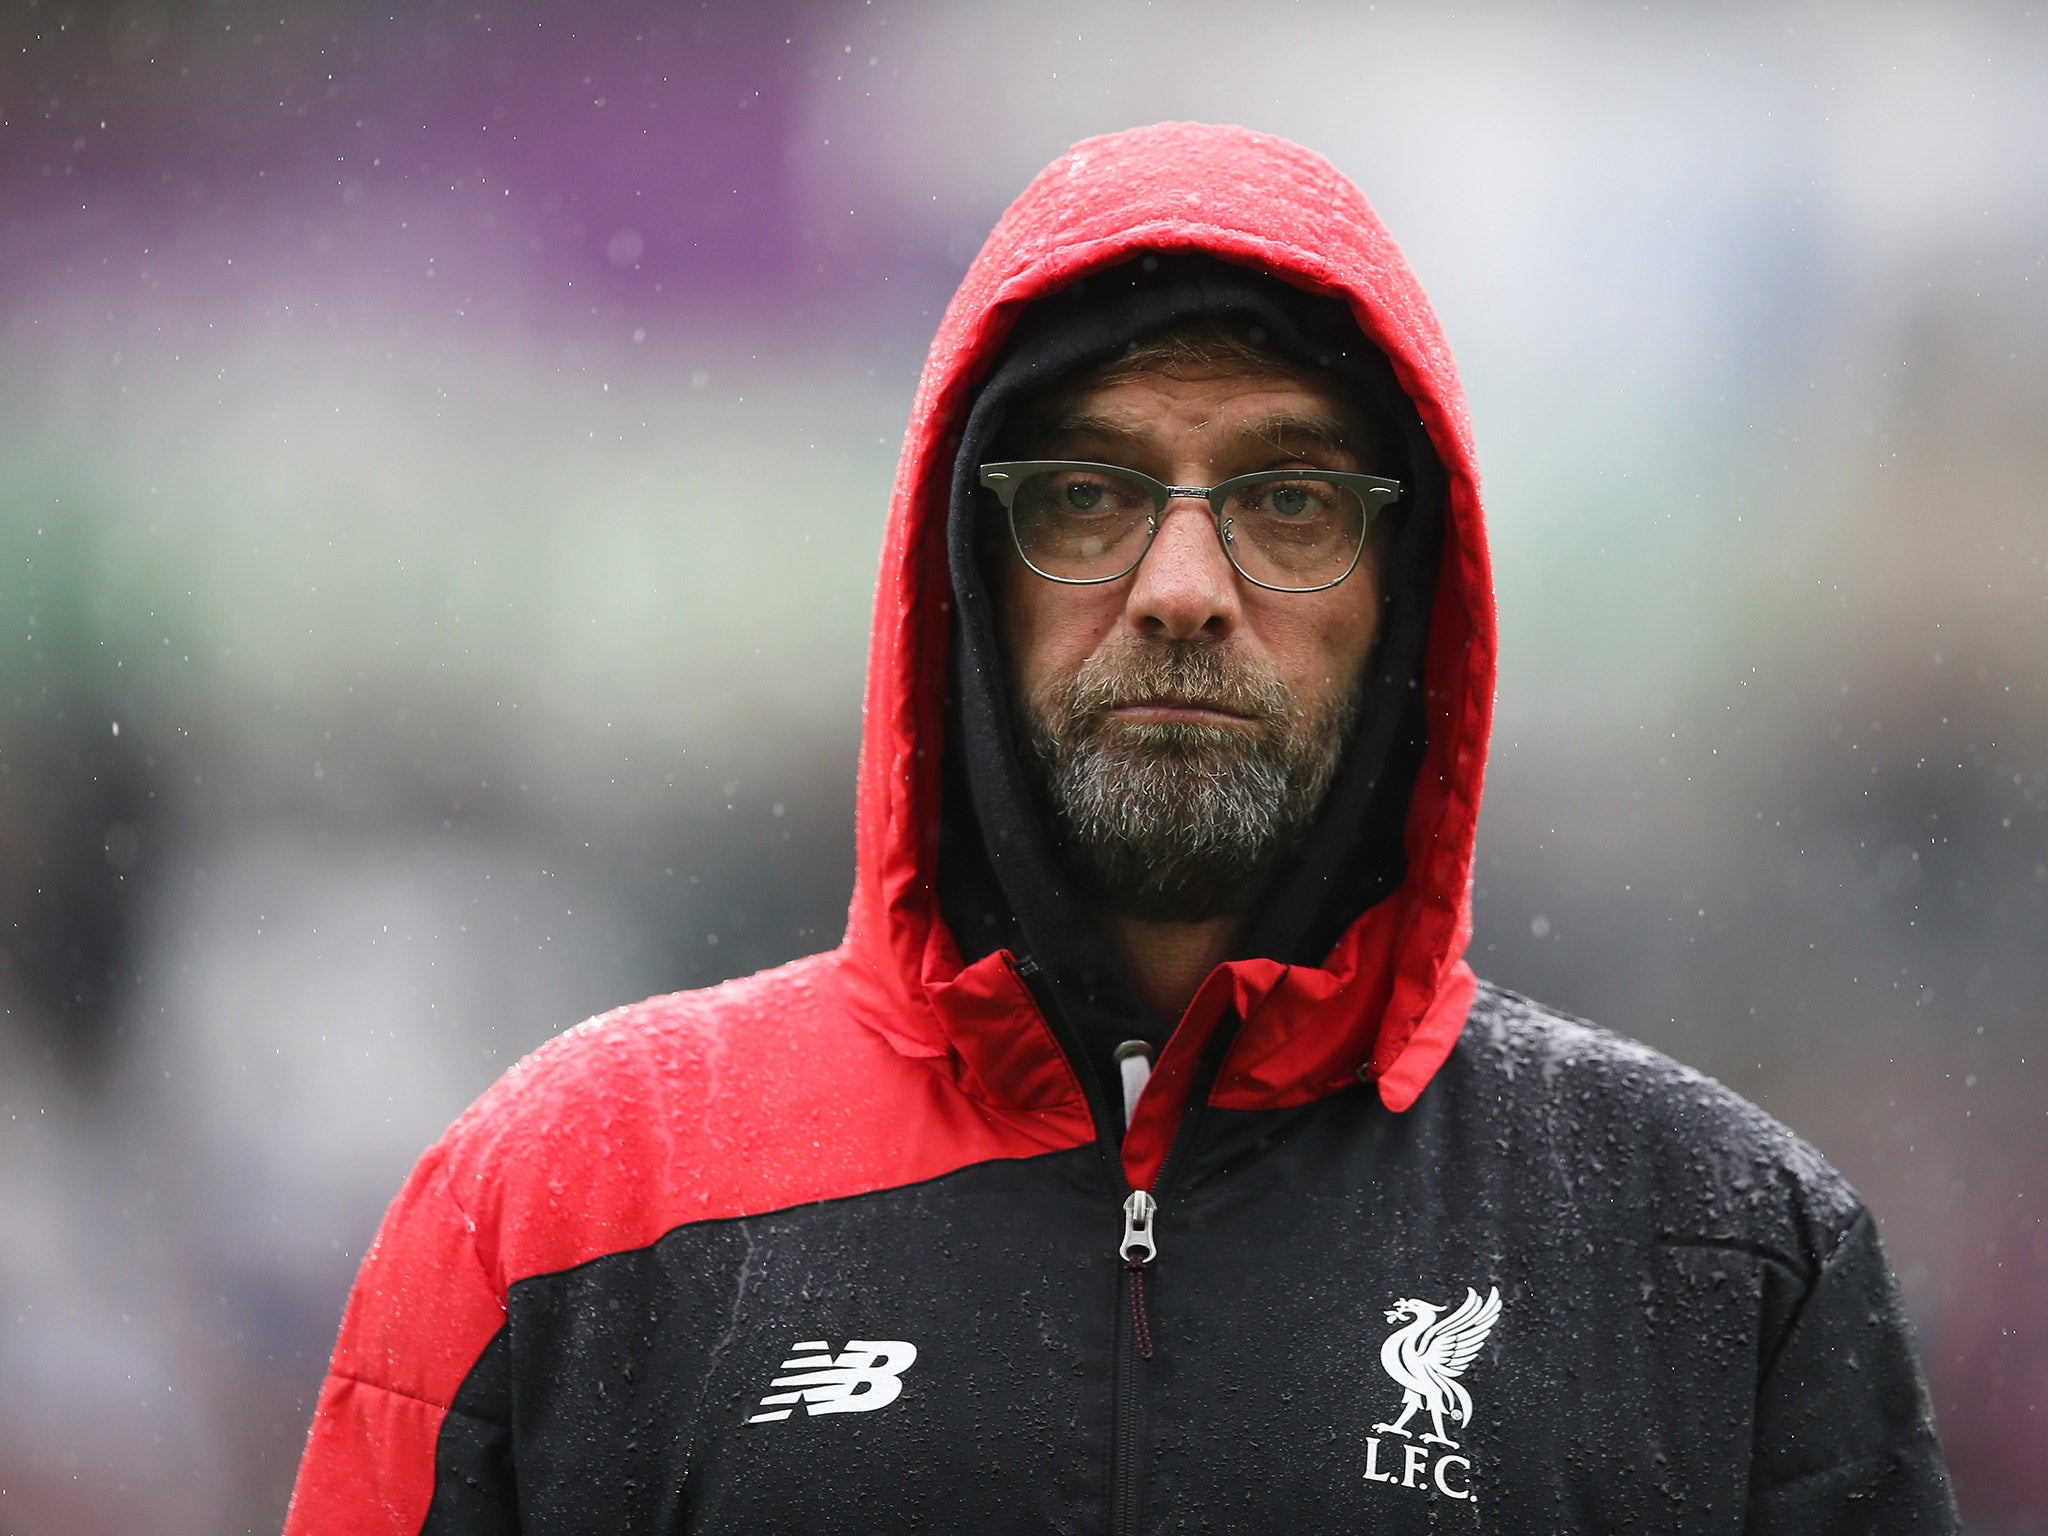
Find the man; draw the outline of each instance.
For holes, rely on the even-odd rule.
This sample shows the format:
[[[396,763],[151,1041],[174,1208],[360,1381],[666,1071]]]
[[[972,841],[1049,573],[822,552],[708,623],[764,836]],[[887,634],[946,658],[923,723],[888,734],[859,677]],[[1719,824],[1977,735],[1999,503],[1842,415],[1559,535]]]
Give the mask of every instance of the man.
[[[421,1160],[365,1261],[318,1408],[288,1527],[295,1532],[871,1531],[1418,1530],[1854,1532],[1953,1528],[1926,1400],[1869,1216],[1818,1156],[1728,1092],[1646,1050],[1477,983],[1465,965],[1472,841],[1495,674],[1490,582],[1464,407],[1428,305],[1359,193],[1312,154],[1244,131],[1169,124],[1083,143],[1042,174],[999,223],[943,321],[914,409],[885,545],[868,684],[856,889],[844,944],[781,970],[594,1019],[515,1068]]]

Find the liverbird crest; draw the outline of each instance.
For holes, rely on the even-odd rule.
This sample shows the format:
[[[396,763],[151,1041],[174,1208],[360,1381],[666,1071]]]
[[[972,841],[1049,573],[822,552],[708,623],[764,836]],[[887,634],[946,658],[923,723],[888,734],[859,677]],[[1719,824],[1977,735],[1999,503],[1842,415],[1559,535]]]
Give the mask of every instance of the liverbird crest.
[[[1394,1422],[1375,1425],[1376,1431],[1410,1436],[1407,1425],[1418,1409],[1428,1410],[1432,1429],[1423,1441],[1455,1450],[1457,1443],[1445,1433],[1445,1418],[1461,1426],[1469,1421],[1473,1404],[1459,1378],[1481,1350],[1501,1310],[1497,1286],[1483,1299],[1469,1286],[1465,1300],[1445,1316],[1445,1308],[1416,1298],[1400,1298],[1384,1313],[1388,1323],[1406,1323],[1389,1335],[1381,1349],[1382,1365],[1404,1392],[1401,1414]]]

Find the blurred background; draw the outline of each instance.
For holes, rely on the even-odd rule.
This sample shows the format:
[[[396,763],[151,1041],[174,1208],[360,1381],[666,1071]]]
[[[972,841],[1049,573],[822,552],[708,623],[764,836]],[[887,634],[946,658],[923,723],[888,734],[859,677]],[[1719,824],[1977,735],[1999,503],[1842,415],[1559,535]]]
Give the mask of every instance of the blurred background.
[[[1434,297],[1469,382],[1497,544],[1504,659],[1473,956],[1482,973],[1651,1042],[1750,1094],[1823,1149],[1875,1205],[1915,1321],[1971,1531],[2048,1531],[2048,175],[2048,17],[2022,5],[1150,4],[349,4],[337,0],[7,4],[0,12],[0,1532],[276,1530],[352,1269],[411,1159],[494,1077],[553,1031],[644,993],[706,983],[837,941],[847,892],[864,633],[886,491],[923,350],[952,287],[1007,199],[1075,137],[1172,116],[1244,121],[1325,152],[1368,191]],[[720,509],[738,484],[766,524],[737,541]]]

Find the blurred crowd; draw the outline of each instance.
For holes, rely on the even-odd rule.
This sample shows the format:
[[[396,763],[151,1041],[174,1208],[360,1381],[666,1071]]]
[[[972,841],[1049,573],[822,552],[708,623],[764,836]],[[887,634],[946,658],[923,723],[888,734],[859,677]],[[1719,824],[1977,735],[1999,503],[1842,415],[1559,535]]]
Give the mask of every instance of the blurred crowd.
[[[837,940],[850,881],[853,766],[868,603],[888,481],[923,350],[952,285],[1009,196],[1075,137],[1168,116],[1246,121],[1326,152],[1372,196],[1439,306],[1470,387],[1499,563],[1504,670],[1477,891],[1480,972],[1670,1051],[1752,1096],[1827,1153],[1874,1205],[1914,1317],[1970,1531],[2048,1531],[2048,416],[2047,17],[2021,6],[1780,7],[1094,5],[479,3],[370,10],[333,0],[26,3],[0,11],[0,1532],[275,1530],[353,1267],[411,1159],[495,1076],[548,1035],[610,1005],[747,971]]]

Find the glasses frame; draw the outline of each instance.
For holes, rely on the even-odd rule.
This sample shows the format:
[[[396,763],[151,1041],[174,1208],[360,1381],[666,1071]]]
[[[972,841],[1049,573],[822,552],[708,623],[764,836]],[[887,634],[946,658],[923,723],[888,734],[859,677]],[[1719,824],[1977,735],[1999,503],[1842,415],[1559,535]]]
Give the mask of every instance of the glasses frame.
[[[1339,471],[1292,469],[1254,472],[1229,478],[1208,487],[1174,486],[1128,467],[1088,461],[1031,460],[990,463],[979,466],[978,482],[995,495],[1005,511],[1013,546],[1022,562],[1039,577],[1063,585],[1097,585],[1119,580],[1137,569],[1156,538],[1168,505],[1178,498],[1198,498],[1208,505],[1224,554],[1239,576],[1262,589],[1290,594],[1323,591],[1342,583],[1357,568],[1375,515],[1398,502],[1404,488],[1399,480]],[[1149,491],[1154,504],[1144,545],[1129,565],[1111,575],[1083,578],[1057,576],[1035,565],[1024,549],[1017,527],[1013,498],[1030,475],[1064,470],[1108,473],[1133,481]],[[1265,582],[1247,572],[1235,557],[1233,536],[1224,508],[1232,494],[1254,485],[1305,479],[1322,480],[1350,489],[1359,495],[1366,515],[1358,547],[1342,574],[1313,587],[1284,587]]]

